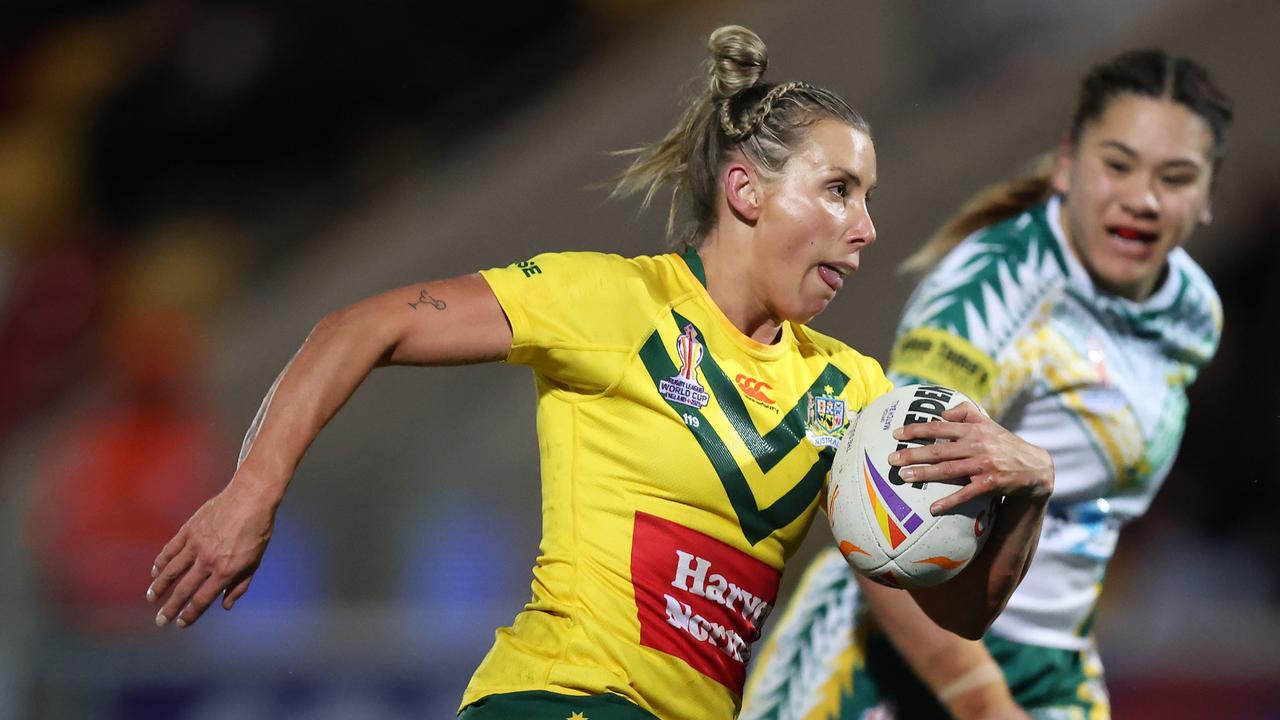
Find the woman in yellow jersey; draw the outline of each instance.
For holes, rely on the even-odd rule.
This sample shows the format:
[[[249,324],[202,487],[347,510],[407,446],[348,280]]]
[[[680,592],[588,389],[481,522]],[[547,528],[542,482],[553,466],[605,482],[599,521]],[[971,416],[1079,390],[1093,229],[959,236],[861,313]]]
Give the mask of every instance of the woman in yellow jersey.
[[[670,180],[676,185],[669,231],[684,253],[631,258],[593,253],[548,253],[503,269],[410,287],[366,299],[323,319],[273,385],[249,433],[239,466],[227,487],[198,510],[157,557],[148,597],[162,604],[156,622],[190,626],[219,596],[228,610],[246,590],[270,537],[274,514],[303,451],[371,369],[384,364],[442,365],[502,360],[532,367],[537,388],[544,534],[533,574],[532,599],[497,639],[462,698],[465,718],[730,718],[737,715],[750,648],[775,601],[780,572],[813,520],[834,450],[855,412],[891,386],[875,361],[803,325],[830,303],[875,236],[866,201],[876,181],[876,156],[867,124],[838,96],[803,83],[761,84],[767,61],[762,41],[745,28],[730,26],[711,34],[709,84],[663,141],[639,150],[616,193],[652,192]],[[903,464],[934,460],[916,479],[976,478],[937,506],[940,511],[980,492],[1004,495],[1002,522],[964,579],[914,596],[936,623],[973,638],[981,635],[1017,584],[1033,550],[1054,474],[1047,453],[1016,438],[969,405],[910,433],[952,439],[929,457],[907,450]]]

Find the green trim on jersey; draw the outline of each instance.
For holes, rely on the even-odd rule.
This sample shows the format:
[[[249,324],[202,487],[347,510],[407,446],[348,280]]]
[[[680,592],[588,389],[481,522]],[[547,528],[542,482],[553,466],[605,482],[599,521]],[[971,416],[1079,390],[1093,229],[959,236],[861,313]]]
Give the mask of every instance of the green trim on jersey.
[[[620,696],[609,693],[598,695],[571,695],[540,691],[524,691],[490,695],[464,708],[459,714],[459,720],[509,720],[513,718],[524,720],[623,720],[657,720],[655,716],[637,705]]]
[[[1186,420],[1189,409],[1189,402],[1185,393],[1171,393],[1166,396],[1158,423],[1149,441],[1147,456],[1149,467],[1156,468],[1172,464],[1180,448],[1186,425]],[[1119,483],[1116,489],[1119,493],[1133,488]]]
[[[705,288],[707,284],[704,265],[696,248],[691,247],[684,252],[681,256],[691,272],[701,285]]]
[[[747,540],[753,545],[800,516],[819,494],[834,457],[832,448],[821,448],[818,458],[797,484],[767,508],[761,508],[733,454],[699,409],[664,398],[674,412],[686,420],[686,425],[711,463],[723,485]],[[805,394],[783,417],[774,429],[761,437],[731,380],[707,351],[699,366],[723,413],[752,454],[760,471],[765,474],[805,440],[806,401],[811,394],[830,386],[837,396],[843,391],[849,377],[833,365],[827,365]],[[641,347],[639,355],[656,387],[677,373],[659,331],[655,330]],[[674,310],[672,314],[677,328],[692,327],[699,343],[706,347],[706,340],[699,328]]]

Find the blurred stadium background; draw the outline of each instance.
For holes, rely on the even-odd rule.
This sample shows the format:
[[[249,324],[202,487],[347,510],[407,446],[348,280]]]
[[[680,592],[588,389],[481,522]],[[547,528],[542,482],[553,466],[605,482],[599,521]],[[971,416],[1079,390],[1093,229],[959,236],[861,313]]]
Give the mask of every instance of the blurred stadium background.
[[[157,632],[143,597],[151,558],[184,518],[231,475],[241,434],[273,378],[323,313],[385,288],[521,260],[547,249],[659,252],[665,209],[644,213],[591,187],[622,168],[607,152],[659,137],[674,121],[681,89],[696,73],[709,29],[733,21],[756,29],[770,46],[772,79],[801,78],[840,91],[875,129],[881,182],[874,209],[880,238],[853,284],[816,325],[883,359],[909,286],[892,268],[965,198],[1057,142],[1081,72],[1123,48],[1159,45],[1201,59],[1238,101],[1238,121],[1216,195],[1216,221],[1191,248],[1218,283],[1227,309],[1221,356],[1196,385],[1182,458],[1149,516],[1126,532],[1098,624],[1118,718],[1280,718],[1280,567],[1275,558],[1280,473],[1265,449],[1280,440],[1280,366],[1273,348],[1280,308],[1279,4],[1265,0],[868,2],[675,2],[671,0],[557,0],[481,3],[11,0],[0,6],[0,718],[450,718],[472,668],[526,599],[540,524],[532,387],[527,371],[499,366],[377,372],[313,447],[281,513],[275,541],[250,592],[231,616],[215,610],[187,632]],[[819,524],[803,553],[826,540]]]

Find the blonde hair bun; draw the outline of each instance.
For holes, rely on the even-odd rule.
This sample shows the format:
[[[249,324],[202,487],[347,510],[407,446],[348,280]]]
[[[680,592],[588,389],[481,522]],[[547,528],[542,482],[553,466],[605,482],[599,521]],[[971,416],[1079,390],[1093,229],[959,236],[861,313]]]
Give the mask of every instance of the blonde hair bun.
[[[712,97],[718,100],[731,97],[740,91],[758,84],[768,66],[768,54],[764,43],[756,33],[744,27],[736,25],[728,25],[713,30],[708,40],[708,50],[711,56],[710,69],[710,88]]]

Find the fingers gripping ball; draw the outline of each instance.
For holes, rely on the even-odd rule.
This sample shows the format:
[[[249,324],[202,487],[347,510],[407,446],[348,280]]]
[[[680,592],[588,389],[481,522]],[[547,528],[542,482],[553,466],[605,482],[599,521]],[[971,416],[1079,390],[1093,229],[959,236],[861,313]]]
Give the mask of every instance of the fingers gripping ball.
[[[936,517],[928,511],[933,502],[958,490],[957,485],[948,482],[910,483],[899,478],[900,468],[889,465],[888,457],[892,452],[934,442],[930,439],[899,441],[891,434],[903,425],[940,420],[943,412],[971,399],[955,390],[934,385],[909,385],[893,389],[867,405],[844,438],[833,461],[828,490],[828,521],[842,553],[856,572],[888,586],[907,588],[937,585],[957,575],[982,548],[994,517],[997,500],[985,494]]]

